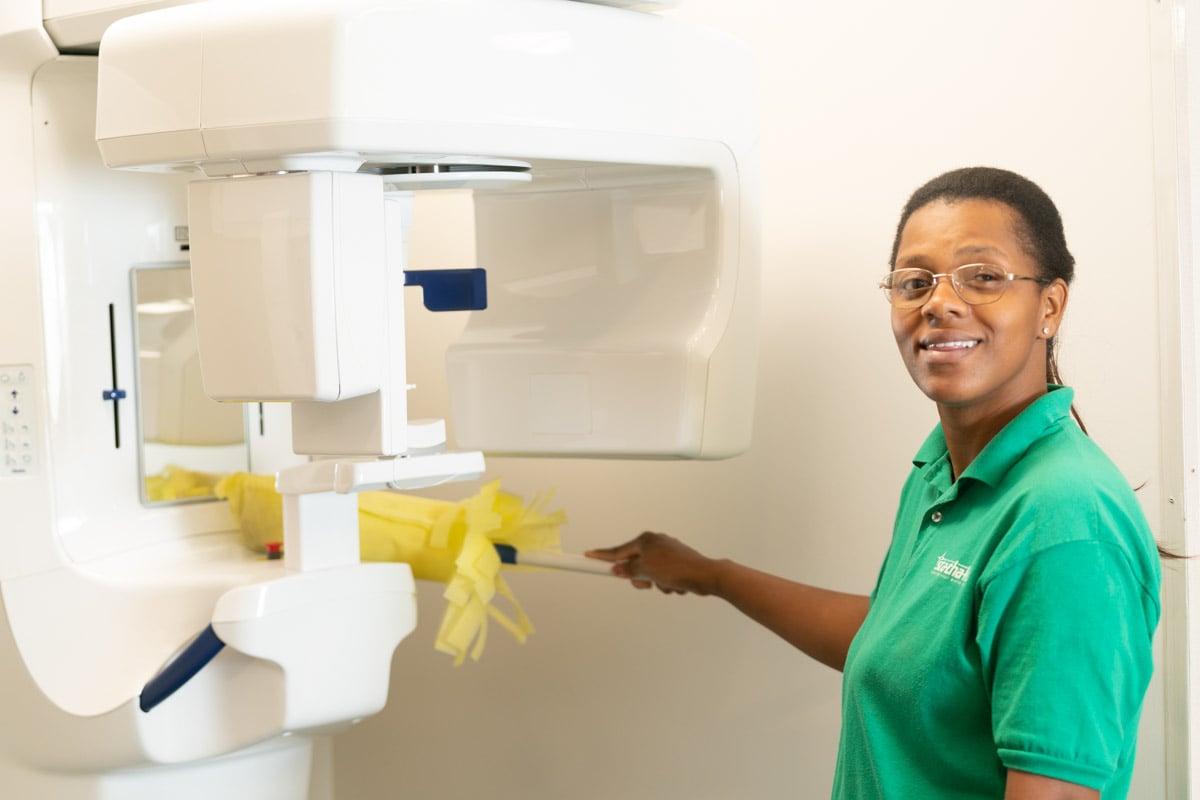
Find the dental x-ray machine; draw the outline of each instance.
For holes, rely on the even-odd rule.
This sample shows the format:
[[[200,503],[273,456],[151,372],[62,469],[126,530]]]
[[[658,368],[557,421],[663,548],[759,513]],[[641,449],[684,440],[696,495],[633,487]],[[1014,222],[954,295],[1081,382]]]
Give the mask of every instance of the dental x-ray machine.
[[[0,155],[6,187],[0,194],[0,599],[0,796],[18,798],[306,798],[312,733],[337,729],[384,707],[393,651],[416,623],[408,565],[359,563],[355,492],[369,488],[409,489],[481,475],[486,453],[635,458],[722,458],[748,446],[755,379],[758,278],[752,73],[748,57],[724,37],[646,10],[660,4],[558,0],[125,0],[24,0],[0,9]],[[156,503],[145,488],[158,460],[233,451],[235,468],[274,472],[285,502],[284,559],[268,560],[242,547],[223,502]],[[453,450],[443,424],[409,420],[403,287],[416,284],[427,308],[472,310],[446,361]],[[406,263],[409,231],[420,224],[420,191],[472,189],[477,264],[437,271]],[[202,374],[204,395],[248,409],[245,418],[192,404]]]

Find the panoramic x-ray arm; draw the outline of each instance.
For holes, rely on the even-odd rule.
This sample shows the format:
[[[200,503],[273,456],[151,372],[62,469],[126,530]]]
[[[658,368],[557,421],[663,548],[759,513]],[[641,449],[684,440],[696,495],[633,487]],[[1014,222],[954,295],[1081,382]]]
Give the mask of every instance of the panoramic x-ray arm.
[[[745,450],[749,440],[756,362],[758,279],[754,118],[750,59],[725,37],[651,15],[573,2],[446,0],[398,0],[394,2],[206,3],[128,20],[110,29],[103,45],[97,139],[109,166],[142,169],[198,169],[218,183],[204,193],[251,193],[243,174],[281,198],[296,196],[285,182],[329,205],[323,218],[308,217],[311,205],[247,222],[266,244],[279,238],[281,217],[301,225],[306,242],[337,234],[337,203],[362,203],[363,217],[378,217],[382,194],[451,186],[473,187],[478,265],[489,271],[489,308],[474,315],[448,357],[453,429],[459,444],[489,452],[640,457],[723,457]],[[358,361],[346,364],[336,390],[322,388],[321,402],[355,394]],[[207,240],[192,197],[194,268],[201,276]],[[327,173],[348,173],[337,192],[317,195],[315,182],[332,180]],[[320,347],[358,348],[330,329],[321,334]],[[293,303],[305,300],[279,293],[274,304]],[[253,353],[260,366],[283,358]],[[206,360],[205,321],[200,319],[202,359]],[[349,275],[330,269],[328,286]]]
[[[722,457],[748,446],[756,362],[757,236],[753,222],[754,144],[747,58],[722,37],[649,15],[573,2],[446,0],[309,2],[206,3],[125,20],[108,31],[102,45],[97,140],[109,166],[138,169],[197,169],[208,177],[191,184],[189,203],[197,325],[206,392],[221,400],[284,400],[292,403],[295,451],[350,460],[301,468],[279,481],[286,493],[344,492],[381,484],[412,487],[479,473],[482,458],[435,452],[437,439],[410,451],[402,293],[410,192],[453,186],[474,188],[478,263],[489,272],[489,308],[475,313],[447,356],[453,423],[459,443],[492,452],[640,457]],[[319,567],[353,557],[349,543],[312,563]],[[453,30],[445,37],[406,37],[412,30]]]

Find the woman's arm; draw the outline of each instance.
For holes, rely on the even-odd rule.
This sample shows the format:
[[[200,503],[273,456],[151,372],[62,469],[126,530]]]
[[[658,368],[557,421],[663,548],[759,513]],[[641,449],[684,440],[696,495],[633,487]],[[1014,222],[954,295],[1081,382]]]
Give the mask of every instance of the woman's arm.
[[[868,600],[866,596],[841,593],[797,583],[723,559],[710,559],[671,537],[655,533],[644,533],[633,541],[617,547],[590,551],[586,555],[614,563],[613,574],[629,578],[638,589],[654,586],[667,593],[689,593],[719,597],[818,661],[839,670],[843,668],[849,646],[867,613]]]
[[[1007,777],[1005,800],[1099,800],[1100,794],[1097,790],[1035,774],[1014,770],[1008,770]]]

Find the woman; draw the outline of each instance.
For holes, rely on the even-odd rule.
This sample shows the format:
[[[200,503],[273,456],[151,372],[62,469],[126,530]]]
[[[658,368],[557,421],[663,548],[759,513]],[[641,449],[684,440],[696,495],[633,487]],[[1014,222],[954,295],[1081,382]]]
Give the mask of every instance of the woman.
[[[1133,492],[1115,467],[1071,418],[1073,390],[1059,386],[1053,346],[1067,303],[1073,265],[1057,210],[1041,189],[1018,174],[991,168],[968,168],[941,175],[915,192],[903,210],[892,249],[892,272],[883,279],[895,340],[913,381],[937,406],[940,422],[919,450],[900,499],[891,545],[870,597],[809,587],[725,560],[709,559],[670,537],[649,532],[622,546],[590,552],[640,588],[720,596],[809,655],[844,672],[842,730],[833,797],[854,800],[869,798],[1124,798],[1128,792],[1142,701],[1152,672],[1151,641],[1159,616],[1160,571],[1154,542]]]

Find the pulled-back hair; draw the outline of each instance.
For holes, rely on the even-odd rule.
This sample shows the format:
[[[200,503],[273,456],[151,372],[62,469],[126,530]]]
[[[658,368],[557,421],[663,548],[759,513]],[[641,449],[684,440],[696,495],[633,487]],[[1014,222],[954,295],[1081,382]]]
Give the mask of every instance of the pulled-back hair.
[[[1037,184],[1018,174],[1007,170],[989,167],[969,167],[954,170],[935,177],[914,192],[903,208],[894,239],[889,263],[894,267],[903,230],[912,214],[931,203],[939,201],[951,203],[967,200],[983,200],[1003,203],[1015,212],[1017,239],[1038,268],[1038,277],[1048,282],[1060,278],[1069,285],[1073,279],[1075,261],[1068,249],[1061,217],[1053,201]],[[1057,335],[1047,342],[1046,379],[1048,383],[1062,384],[1057,362]]]

